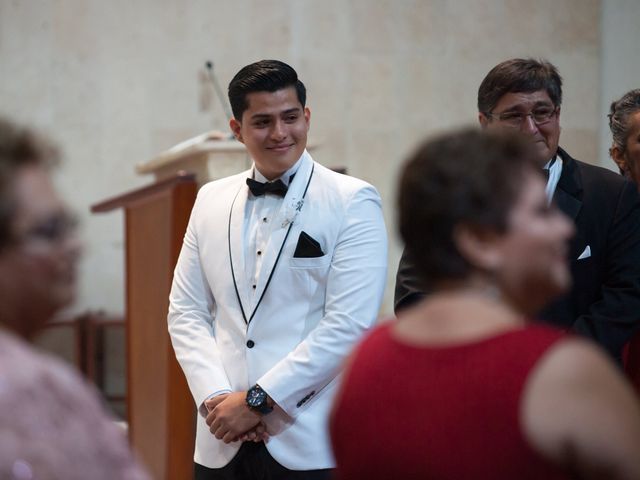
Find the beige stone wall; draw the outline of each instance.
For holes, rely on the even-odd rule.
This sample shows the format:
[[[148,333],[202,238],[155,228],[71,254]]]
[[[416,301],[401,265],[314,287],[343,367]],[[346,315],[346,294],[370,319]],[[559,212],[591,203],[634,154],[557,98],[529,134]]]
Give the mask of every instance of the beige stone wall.
[[[601,165],[617,171],[615,164],[610,158],[608,152],[612,142],[612,138],[607,119],[611,102],[618,99],[630,90],[640,88],[640,56],[637,49],[640,44],[640,2],[636,0],[602,0],[601,32],[602,53],[601,71],[601,102],[599,119],[600,135],[600,154],[598,158]]]
[[[77,309],[102,308],[116,313],[123,310],[122,280],[123,272],[122,217],[117,213],[90,217],[88,206],[106,197],[150,182],[152,178],[136,176],[134,166],[173,144],[212,127],[212,113],[200,111],[202,66],[207,59],[213,59],[223,87],[241,66],[262,58],[278,58],[293,64],[308,87],[312,121],[312,139],[322,146],[313,154],[323,165],[345,165],[351,174],[368,180],[382,193],[391,241],[389,279],[383,313],[390,313],[394,276],[400,250],[395,232],[393,206],[396,175],[405,155],[421,137],[447,128],[476,122],[476,90],[482,78],[495,63],[513,56],[543,56],[557,64],[565,80],[565,100],[562,112],[562,145],[579,158],[595,163],[598,156],[601,69],[600,32],[601,5],[599,0],[245,0],[225,1],[92,0],[22,1],[0,0],[0,112],[44,128],[64,145],[68,159],[56,178],[70,203],[81,214],[87,251],[83,264],[82,287]]]

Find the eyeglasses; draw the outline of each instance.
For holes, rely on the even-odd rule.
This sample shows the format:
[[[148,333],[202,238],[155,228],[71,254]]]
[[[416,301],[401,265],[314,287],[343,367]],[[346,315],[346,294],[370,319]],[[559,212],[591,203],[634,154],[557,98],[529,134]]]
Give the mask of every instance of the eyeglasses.
[[[66,213],[61,213],[45,219],[34,225],[26,231],[20,236],[20,240],[25,241],[31,241],[51,243],[59,243],[66,239],[76,231],[78,224],[77,216]]]
[[[497,114],[489,112],[485,113],[486,116],[493,118],[511,127],[519,128],[523,123],[527,117],[530,117],[536,125],[543,125],[550,122],[553,117],[555,116],[558,111],[557,107],[552,108],[550,107],[544,107],[542,108],[538,108],[528,113],[524,113],[515,111],[508,111]]]

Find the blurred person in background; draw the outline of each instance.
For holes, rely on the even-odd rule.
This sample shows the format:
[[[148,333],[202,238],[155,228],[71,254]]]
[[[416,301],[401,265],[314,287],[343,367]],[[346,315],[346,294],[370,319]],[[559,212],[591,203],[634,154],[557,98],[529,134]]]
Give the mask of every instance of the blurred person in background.
[[[104,411],[98,394],[75,372],[58,360],[36,351],[27,342],[42,326],[74,299],[76,288],[76,269],[81,247],[75,233],[75,222],[54,189],[49,173],[50,167],[57,162],[58,154],[54,146],[34,132],[0,118],[0,478],[21,480],[50,479],[81,480],[145,479],[149,478],[132,456],[122,431]]]
[[[429,281],[430,294],[398,314],[398,321],[381,324],[359,346],[352,357],[334,407],[330,428],[339,479],[511,479],[562,479],[569,478],[640,479],[640,404],[612,361],[590,341],[532,321],[536,311],[570,287],[571,277],[566,261],[568,243],[575,230],[570,220],[548,201],[537,152],[530,142],[512,132],[463,130],[436,138],[420,147],[405,166],[399,185],[399,231],[412,255],[419,279]]]
[[[611,157],[619,168],[622,175],[636,183],[640,187],[640,89],[635,89],[628,92],[616,101],[612,102],[609,115],[609,124],[612,134],[613,142],[610,152]]]
[[[618,100],[612,102],[608,117],[613,140],[609,152],[611,157],[617,165],[622,175],[635,183],[640,191],[640,89],[635,89],[628,92]],[[636,334],[627,345],[623,355],[625,370],[638,390],[640,392],[640,335]]]

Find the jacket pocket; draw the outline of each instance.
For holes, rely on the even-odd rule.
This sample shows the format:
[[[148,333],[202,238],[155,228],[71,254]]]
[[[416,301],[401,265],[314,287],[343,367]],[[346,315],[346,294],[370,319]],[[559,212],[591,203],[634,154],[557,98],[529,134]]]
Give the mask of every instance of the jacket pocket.
[[[321,257],[307,258],[291,258],[289,262],[289,266],[293,269],[309,269],[327,267],[331,261],[331,257],[329,255],[325,255]]]

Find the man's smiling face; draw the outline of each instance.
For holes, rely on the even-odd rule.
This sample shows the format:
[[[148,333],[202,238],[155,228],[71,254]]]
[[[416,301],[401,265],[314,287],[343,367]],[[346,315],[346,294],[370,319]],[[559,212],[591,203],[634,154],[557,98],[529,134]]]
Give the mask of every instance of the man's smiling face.
[[[482,113],[479,114],[479,119],[483,128],[517,128],[524,134],[531,138],[539,152],[541,165],[545,164],[556,155],[559,143],[560,129],[559,121],[560,109],[554,105],[546,90],[539,90],[534,92],[525,92],[507,93],[500,98],[490,113],[490,117]],[[537,124],[531,115],[525,116],[518,128],[509,125],[499,119],[510,113],[525,115],[542,109],[555,109],[555,113],[551,117],[548,122]]]
[[[274,92],[261,91],[249,93],[246,98],[248,106],[244,112],[240,121],[234,118],[229,122],[235,137],[245,145],[261,174],[271,180],[280,176],[295,164],[302,154],[307,145],[307,136],[310,124],[310,112],[308,108],[304,108],[298,99],[295,87],[291,86]]]

